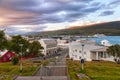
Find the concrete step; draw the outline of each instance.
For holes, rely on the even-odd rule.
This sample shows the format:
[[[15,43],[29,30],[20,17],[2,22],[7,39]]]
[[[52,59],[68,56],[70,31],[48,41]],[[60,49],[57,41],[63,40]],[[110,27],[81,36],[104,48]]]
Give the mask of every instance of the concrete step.
[[[57,63],[54,62],[50,62],[48,66],[54,66],[58,65],[56,66],[60,65],[58,66],[65,65],[66,65],[66,62],[55,62]]]
[[[45,76],[67,76],[67,67],[65,66],[50,66],[46,67],[43,67],[42,70],[42,75]],[[35,75],[35,76],[39,76],[40,74],[40,69]]]
[[[48,76],[46,77],[42,77],[42,80],[71,80],[66,76]],[[41,80],[40,77],[41,76],[19,76],[14,80]]]

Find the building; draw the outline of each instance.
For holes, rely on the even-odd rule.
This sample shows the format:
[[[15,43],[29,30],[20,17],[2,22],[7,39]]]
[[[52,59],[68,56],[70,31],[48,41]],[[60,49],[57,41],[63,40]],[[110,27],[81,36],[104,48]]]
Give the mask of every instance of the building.
[[[58,49],[57,44],[57,40],[55,39],[41,39],[39,40],[38,40],[43,48],[44,48],[42,51],[43,54],[46,55],[51,55],[56,54]]]
[[[69,49],[69,57],[74,60],[79,60],[83,58],[87,61],[98,60],[102,60],[113,61],[114,59],[115,58],[111,56],[106,53],[106,50],[108,47],[98,45],[94,44],[85,44],[78,42],[72,42],[71,44],[70,42]]]
[[[0,62],[7,62],[11,61],[11,59],[16,55],[12,52],[9,52],[6,50],[2,51],[0,51]]]
[[[12,37],[7,34],[5,34],[5,38],[8,40],[12,40]]]
[[[101,45],[107,46],[111,46],[113,44],[109,44],[111,43],[107,40],[102,40],[101,43]]]
[[[57,44],[60,49],[68,49],[69,47],[69,41],[64,39],[57,39]]]
[[[91,40],[84,38],[79,38],[81,39],[77,39],[76,42],[79,42],[85,44],[92,44],[96,45],[97,44],[95,40]]]
[[[104,34],[100,34],[98,33],[93,36],[94,37],[99,37],[97,38],[104,37],[106,36]]]

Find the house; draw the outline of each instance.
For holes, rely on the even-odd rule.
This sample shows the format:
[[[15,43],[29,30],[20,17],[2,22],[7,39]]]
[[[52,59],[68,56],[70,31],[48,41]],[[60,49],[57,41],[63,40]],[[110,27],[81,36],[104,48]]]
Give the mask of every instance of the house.
[[[0,62],[7,62],[11,61],[11,59],[16,55],[12,52],[9,52],[6,50],[2,51],[0,51]]]
[[[92,40],[84,38],[79,38],[81,39],[77,39],[76,42],[79,42],[85,44],[97,44],[95,40]]]
[[[114,57],[107,54],[106,51],[106,50],[108,47],[103,46],[95,44],[89,44],[83,43],[85,44],[78,42],[72,42],[71,44],[70,42],[69,49],[69,57],[74,60],[81,60],[83,58],[87,61],[98,60],[102,60],[113,61],[114,59]]]
[[[44,48],[42,51],[43,54],[46,55],[52,55],[56,54],[58,49],[57,44],[57,40],[55,39],[50,39],[46,38],[48,39],[42,39],[38,40],[43,48]]]
[[[11,40],[13,38],[7,34],[5,34],[5,37],[7,40]]]
[[[111,43],[107,40],[102,40],[101,43],[101,45],[107,46],[111,46],[113,44],[109,44]]]
[[[98,33],[93,36],[94,37],[98,37],[98,38],[106,36],[104,34],[100,34]]]
[[[57,44],[60,49],[68,49],[69,47],[69,41],[65,39],[57,39]]]

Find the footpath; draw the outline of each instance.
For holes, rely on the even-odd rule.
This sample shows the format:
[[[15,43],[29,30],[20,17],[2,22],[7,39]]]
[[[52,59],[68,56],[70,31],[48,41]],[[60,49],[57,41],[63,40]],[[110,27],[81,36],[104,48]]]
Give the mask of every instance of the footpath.
[[[38,69],[33,75],[34,76],[19,76],[15,79],[13,80],[70,80],[69,76],[68,75],[68,68],[66,64],[66,59],[64,55],[60,56],[55,62],[50,62],[47,66],[43,66]]]

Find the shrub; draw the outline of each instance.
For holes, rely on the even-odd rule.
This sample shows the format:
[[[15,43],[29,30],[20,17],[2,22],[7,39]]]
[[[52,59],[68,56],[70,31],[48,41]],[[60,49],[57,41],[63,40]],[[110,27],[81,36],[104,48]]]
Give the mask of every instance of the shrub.
[[[12,61],[13,65],[15,65],[19,63],[19,58],[16,56],[17,57],[13,57],[11,61]]]

